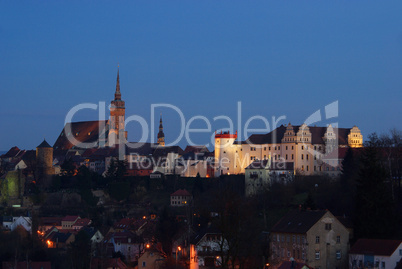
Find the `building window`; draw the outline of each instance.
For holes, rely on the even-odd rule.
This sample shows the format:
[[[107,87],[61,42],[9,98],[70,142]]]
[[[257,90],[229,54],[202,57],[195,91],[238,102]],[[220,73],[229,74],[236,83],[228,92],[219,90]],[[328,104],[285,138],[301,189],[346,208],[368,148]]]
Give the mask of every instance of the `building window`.
[[[285,157],[286,160],[288,160],[288,154],[286,154]]]
[[[290,251],[287,251],[287,257],[290,257]]]
[[[301,154],[301,158],[303,161],[304,157],[304,154]]]
[[[385,262],[383,260],[381,263],[381,268],[385,268]]]
[[[286,150],[288,150],[288,146],[286,146]]]
[[[144,260],[142,263],[142,267],[146,267],[146,262]]]
[[[336,259],[339,260],[341,259],[341,251],[339,250],[337,251],[336,252]]]
[[[402,249],[399,250],[399,255],[402,256]]]
[[[278,146],[278,150],[280,150],[280,146]]]
[[[336,243],[338,243],[339,245],[340,241],[340,236],[337,236],[336,239]],[[399,254],[402,255],[402,253]],[[401,250],[400,251],[401,253]]]
[[[306,252],[302,251],[302,260],[306,259],[305,258],[305,253]]]
[[[331,230],[331,224],[330,223],[326,223],[325,226],[325,230]]]
[[[306,171],[309,171],[309,166],[307,164],[306,169]]]
[[[293,235],[292,240],[293,243],[296,243],[296,237],[297,236]]]
[[[281,240],[283,243],[285,240],[285,236],[283,234]]]
[[[292,146],[292,151],[294,148],[294,146]]]
[[[315,251],[315,259],[318,260],[320,259],[320,251]]]
[[[292,161],[294,158],[294,154],[292,154],[291,157]]]
[[[300,244],[300,236],[298,234],[297,239],[297,243]]]
[[[309,160],[309,157],[307,153],[306,156],[306,160]]]
[[[288,234],[287,239],[288,244],[290,241],[290,236]]]
[[[318,236],[316,236],[316,241],[315,239],[316,244],[319,244],[320,242],[320,237]]]
[[[301,146],[301,150],[305,149],[304,148],[304,146]]]

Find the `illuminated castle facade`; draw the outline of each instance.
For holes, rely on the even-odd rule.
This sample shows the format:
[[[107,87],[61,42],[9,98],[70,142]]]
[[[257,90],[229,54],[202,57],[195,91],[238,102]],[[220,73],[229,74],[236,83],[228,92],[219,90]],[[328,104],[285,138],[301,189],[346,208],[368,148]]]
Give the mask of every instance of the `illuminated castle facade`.
[[[254,160],[261,160],[270,159],[275,162],[293,162],[295,171],[305,175],[317,174],[332,170],[339,170],[340,159],[331,160],[331,163],[326,162],[326,156],[335,152],[340,148],[345,148],[349,147],[354,148],[362,147],[363,141],[363,137],[358,127],[348,128],[335,128],[330,125],[326,127],[310,127],[305,124],[298,126],[294,126],[289,123],[287,126],[282,125],[271,132],[266,134],[259,134],[251,135],[246,141],[237,141],[237,132],[233,134],[220,132],[215,134],[215,176],[226,174],[241,174],[245,173],[245,168],[251,164]]]

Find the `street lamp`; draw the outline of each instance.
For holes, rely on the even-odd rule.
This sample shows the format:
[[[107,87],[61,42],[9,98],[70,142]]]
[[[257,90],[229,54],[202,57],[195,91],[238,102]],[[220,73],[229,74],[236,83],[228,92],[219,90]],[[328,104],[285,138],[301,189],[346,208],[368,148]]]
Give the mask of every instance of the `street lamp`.
[[[177,252],[182,250],[180,245],[179,247],[178,245],[176,252],[176,268],[177,266],[178,254],[179,253]]]

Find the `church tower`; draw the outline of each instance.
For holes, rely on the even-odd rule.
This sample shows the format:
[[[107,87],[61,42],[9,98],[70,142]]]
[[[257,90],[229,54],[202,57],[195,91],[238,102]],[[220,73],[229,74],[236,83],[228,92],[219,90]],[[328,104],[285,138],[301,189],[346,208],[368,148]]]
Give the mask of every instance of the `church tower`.
[[[160,122],[158,136],[157,135],[158,139],[158,145],[161,146],[165,146],[165,138],[163,130],[162,118],[162,114],[160,117]]]
[[[109,129],[109,137],[108,135],[109,142],[109,146],[113,146],[119,143],[119,141],[125,141],[127,138],[127,133],[125,130],[125,102],[121,98],[120,86],[119,75],[119,66],[117,72],[117,77],[115,94],[115,98],[111,102],[110,112]]]

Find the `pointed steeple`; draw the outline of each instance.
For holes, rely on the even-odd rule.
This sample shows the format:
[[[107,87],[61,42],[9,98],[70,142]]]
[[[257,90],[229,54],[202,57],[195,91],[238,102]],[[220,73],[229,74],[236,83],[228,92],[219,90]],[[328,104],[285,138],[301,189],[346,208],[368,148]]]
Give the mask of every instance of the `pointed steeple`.
[[[115,100],[121,100],[120,84],[119,77],[119,66],[118,64],[117,76],[116,87],[115,96]]]
[[[158,139],[158,145],[163,146],[165,146],[165,138],[163,130],[162,115],[161,113],[160,118],[159,132],[157,137]]]
[[[160,121],[159,130],[161,131],[162,130],[163,132],[162,116],[162,114],[160,114]]]

